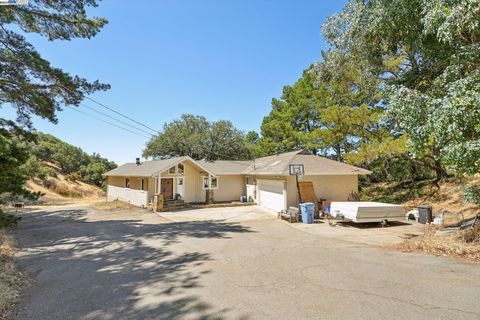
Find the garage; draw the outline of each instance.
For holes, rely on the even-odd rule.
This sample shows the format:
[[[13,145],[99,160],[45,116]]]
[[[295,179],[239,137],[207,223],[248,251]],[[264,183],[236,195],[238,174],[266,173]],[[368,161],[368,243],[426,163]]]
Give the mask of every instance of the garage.
[[[285,180],[275,180],[263,179],[258,181],[258,203],[261,207],[269,209],[274,211],[279,212],[285,209],[286,203],[286,194],[284,188]]]

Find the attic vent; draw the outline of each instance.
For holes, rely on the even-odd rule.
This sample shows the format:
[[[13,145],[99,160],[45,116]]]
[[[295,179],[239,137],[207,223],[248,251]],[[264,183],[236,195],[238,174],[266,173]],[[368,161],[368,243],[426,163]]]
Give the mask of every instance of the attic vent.
[[[136,164],[137,166],[141,164],[140,159],[141,158],[136,158]]]

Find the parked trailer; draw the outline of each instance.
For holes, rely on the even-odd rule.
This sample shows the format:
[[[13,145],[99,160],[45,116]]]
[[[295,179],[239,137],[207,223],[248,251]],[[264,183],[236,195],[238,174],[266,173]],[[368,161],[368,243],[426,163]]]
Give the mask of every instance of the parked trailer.
[[[400,205],[389,204],[377,202],[332,202],[330,209],[330,216],[337,220],[350,221],[358,223],[364,223],[379,222],[385,225],[389,222],[394,221],[401,221],[405,220],[404,206]]]

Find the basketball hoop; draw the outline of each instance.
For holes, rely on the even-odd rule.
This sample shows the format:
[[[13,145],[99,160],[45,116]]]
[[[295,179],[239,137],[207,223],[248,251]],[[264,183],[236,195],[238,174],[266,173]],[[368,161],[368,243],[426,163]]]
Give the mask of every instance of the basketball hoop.
[[[289,173],[290,175],[303,176],[304,174],[304,165],[302,164],[290,164],[289,167]]]

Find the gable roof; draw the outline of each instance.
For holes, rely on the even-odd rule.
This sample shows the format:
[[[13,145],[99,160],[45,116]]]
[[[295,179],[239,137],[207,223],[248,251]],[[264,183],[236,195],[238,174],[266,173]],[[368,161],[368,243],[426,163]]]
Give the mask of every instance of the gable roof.
[[[112,170],[102,175],[107,176],[116,176],[133,177],[131,176],[140,177],[150,177],[158,174],[165,171],[181,162],[188,161],[192,162],[196,166],[210,174],[215,175],[209,169],[204,167],[199,163],[187,156],[181,157],[175,157],[167,159],[147,161],[143,162],[139,165],[135,163],[127,163]]]
[[[245,170],[254,162],[250,160],[248,161],[230,161],[226,160],[210,161],[205,161],[201,160],[203,161],[198,161],[202,166],[208,169],[216,175],[233,175],[242,174],[244,170]]]
[[[337,161],[331,160],[327,158],[314,155],[304,151],[297,151],[256,159],[244,172],[244,174],[257,175],[277,175],[284,176],[289,175],[289,164],[302,164],[304,167],[305,175],[361,175],[370,174],[371,171],[350,165]]]
[[[214,176],[221,175],[266,175],[289,176],[289,164],[303,164],[306,175],[363,175],[370,174],[371,171],[326,158],[314,155],[304,151],[295,151],[256,159],[251,161],[233,161],[223,160],[210,162],[208,161],[196,161],[187,156],[170,158],[161,160],[146,161],[139,165],[132,163],[128,163],[118,167],[104,174],[104,176],[143,177],[151,177],[165,171],[181,162],[188,161],[204,171]]]

